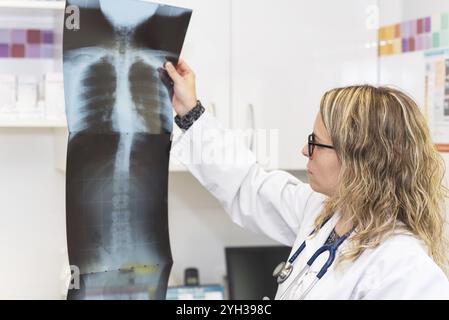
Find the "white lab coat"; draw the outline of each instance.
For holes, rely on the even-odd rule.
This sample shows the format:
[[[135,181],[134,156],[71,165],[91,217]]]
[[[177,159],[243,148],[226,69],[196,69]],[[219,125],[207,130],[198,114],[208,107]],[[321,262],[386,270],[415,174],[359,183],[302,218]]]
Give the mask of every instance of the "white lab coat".
[[[316,273],[322,265],[322,260],[327,260],[327,254],[323,254],[316,262],[310,273],[305,278],[303,286],[297,287],[295,277],[315,251],[323,244],[338,221],[339,213],[335,214],[316,236],[310,239],[309,235],[313,229],[313,224],[323,205],[324,195],[314,192],[308,184],[303,183],[288,173],[279,171],[268,173],[262,169],[244,143],[237,139],[229,139],[229,131],[225,131],[216,119],[206,113],[173,144],[172,155],[181,161],[191,172],[220,202],[235,223],[250,230],[264,234],[285,245],[294,247],[292,253],[306,240],[306,248],[294,263],[294,271],[287,281],[279,286],[276,299],[299,299],[306,285],[315,278]],[[412,235],[398,234],[387,239],[376,248],[367,250],[355,261],[337,267],[333,265],[307,296],[306,299],[449,299],[449,282],[447,277],[429,256],[423,243]],[[338,251],[345,250],[351,243],[347,240]],[[233,161],[228,160],[233,156],[239,157]],[[227,157],[228,161],[222,162]]]

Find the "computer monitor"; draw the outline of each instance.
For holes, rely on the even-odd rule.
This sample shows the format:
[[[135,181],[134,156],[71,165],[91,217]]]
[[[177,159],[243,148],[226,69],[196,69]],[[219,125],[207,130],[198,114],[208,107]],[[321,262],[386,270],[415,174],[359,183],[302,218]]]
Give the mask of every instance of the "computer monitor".
[[[224,287],[221,285],[201,285],[199,286],[188,286],[168,287],[167,292],[166,299],[169,300],[224,300]]]
[[[291,250],[289,247],[277,246],[271,247],[248,247],[226,248],[225,249],[229,290],[229,298],[232,300],[260,300],[265,297],[274,298],[278,287],[276,279],[272,276],[274,268],[281,262],[287,260]]]

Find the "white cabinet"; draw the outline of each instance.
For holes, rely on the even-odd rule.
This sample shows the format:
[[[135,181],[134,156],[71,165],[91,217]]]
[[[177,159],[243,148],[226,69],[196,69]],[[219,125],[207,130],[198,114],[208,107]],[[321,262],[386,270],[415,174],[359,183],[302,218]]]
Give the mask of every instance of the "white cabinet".
[[[181,55],[181,58],[185,60],[195,72],[197,76],[197,89],[198,97],[207,110],[212,113],[227,127],[230,125],[230,47],[231,43],[230,36],[230,0],[169,0],[162,3],[192,9],[193,12]],[[171,163],[171,171],[181,171],[186,170],[172,156]],[[180,134],[180,130],[174,125],[175,137]]]
[[[182,57],[188,61],[197,74],[197,85],[198,95],[202,100],[204,106],[216,116],[225,126],[229,126],[230,94],[230,57],[229,53],[231,40],[230,35],[230,0],[213,1],[209,0],[186,0],[186,5],[194,10],[182,54]]]
[[[230,99],[229,95],[230,89],[230,57],[229,53],[230,47],[230,0],[169,0],[162,3],[193,9],[193,12],[181,55],[181,58],[185,60],[190,65],[197,75],[197,86],[198,96],[206,108],[217,116],[224,125],[229,126],[229,121]]]
[[[377,17],[376,0],[348,0],[340,1],[318,0],[280,0],[275,2],[266,0],[232,0],[232,51],[231,55],[232,75],[232,117],[231,121],[234,128],[247,128],[254,124],[259,138],[264,135],[261,129],[272,129],[279,134],[272,136],[278,143],[271,142],[269,148],[264,144],[270,139],[259,139],[255,145],[261,163],[271,170],[276,168],[298,170],[305,169],[307,160],[299,153],[313,129],[313,124],[319,109],[320,100],[325,91],[335,87],[354,84],[377,82],[377,49],[374,44],[377,40],[376,21]],[[278,163],[266,163],[269,158],[265,155],[267,148],[276,151],[271,156],[278,159]],[[255,112],[250,111],[250,104]]]

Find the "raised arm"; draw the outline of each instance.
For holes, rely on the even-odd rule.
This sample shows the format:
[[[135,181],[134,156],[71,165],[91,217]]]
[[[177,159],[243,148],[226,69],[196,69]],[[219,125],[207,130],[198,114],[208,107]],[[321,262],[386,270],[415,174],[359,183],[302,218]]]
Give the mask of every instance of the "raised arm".
[[[322,195],[315,193],[308,184],[303,183],[288,173],[279,171],[268,173],[257,163],[254,156],[244,143],[229,131],[225,130],[215,118],[204,112],[174,145],[171,153],[183,163],[198,180],[208,190],[219,200],[234,222],[243,227],[259,233],[263,233],[275,240],[286,245],[292,246],[304,220],[318,213],[324,199]],[[185,62],[181,61],[176,70],[171,64],[166,66],[168,72],[174,83],[174,91],[173,104],[178,116],[185,117],[196,106],[195,75]]]

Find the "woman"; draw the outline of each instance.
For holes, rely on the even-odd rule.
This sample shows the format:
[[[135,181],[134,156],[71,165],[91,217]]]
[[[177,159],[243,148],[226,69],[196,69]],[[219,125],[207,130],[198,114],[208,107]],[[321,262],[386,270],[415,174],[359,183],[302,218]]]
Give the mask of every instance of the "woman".
[[[176,68],[167,62],[166,69],[174,84],[173,106],[178,114],[176,121],[185,132],[173,147],[173,154],[183,161],[196,178],[222,203],[234,222],[253,231],[259,231],[284,244],[293,247],[289,262],[277,270],[279,287],[276,299],[449,299],[449,284],[447,276],[448,248],[445,232],[445,202],[449,190],[443,186],[444,162],[433,146],[425,120],[415,102],[399,90],[384,87],[358,86],[336,89],[324,94],[314,127],[314,131],[302,152],[308,159],[308,175],[310,184],[305,184],[285,172],[266,173],[243,144],[226,142],[219,134],[207,135],[207,130],[223,131],[217,121],[207,114],[197,101],[194,72],[182,60]],[[212,154],[224,154],[229,148],[243,160],[232,164],[206,163],[191,161]],[[325,244],[337,247],[337,259],[323,275],[329,254],[322,254],[313,262],[310,270],[304,269],[310,258]]]

